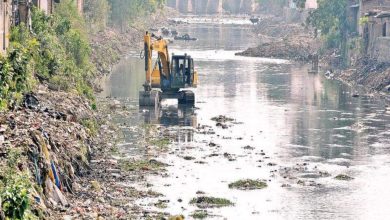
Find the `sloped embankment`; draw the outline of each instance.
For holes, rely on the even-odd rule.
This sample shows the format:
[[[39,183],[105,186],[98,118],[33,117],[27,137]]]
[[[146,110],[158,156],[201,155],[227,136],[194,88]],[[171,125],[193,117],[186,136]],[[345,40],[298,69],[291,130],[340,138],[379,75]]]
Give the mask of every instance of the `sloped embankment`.
[[[375,61],[367,59],[361,59],[358,64],[351,68],[347,70],[342,71],[337,77],[343,81],[348,83],[354,85],[358,84],[364,86],[368,90],[372,92],[379,92],[386,96],[390,100],[389,93],[390,95],[390,65],[385,63],[379,63]]]
[[[70,207],[65,194],[74,193],[76,180],[89,172],[89,156],[95,148],[93,137],[97,130],[96,117],[87,100],[78,96],[62,92],[51,92],[45,89],[39,91],[35,94],[29,94],[25,95],[22,106],[0,115],[0,180],[0,190],[2,194],[2,208],[0,212],[8,213],[8,218],[13,211],[19,212],[25,218],[31,206],[31,213],[40,218],[49,217],[52,211],[61,207]],[[5,205],[7,197],[10,206]],[[21,199],[25,203],[18,203]],[[23,213],[24,207],[28,211]]]
[[[310,56],[313,52],[313,51],[309,43],[304,41],[300,41],[296,42],[288,40],[283,40],[281,41],[265,43],[261,44],[256,47],[248,49],[242,52],[237,53],[235,54],[239,56],[258,57],[284,59],[298,61],[308,61]]]
[[[284,59],[296,61],[301,61],[305,62],[309,61],[309,56],[316,52],[318,48],[317,40],[312,35],[311,30],[305,28],[302,24],[296,23],[286,23],[281,17],[267,17],[262,19],[254,28],[253,31],[258,41],[258,46],[246,50],[235,55],[241,56],[258,57],[271,58]]]

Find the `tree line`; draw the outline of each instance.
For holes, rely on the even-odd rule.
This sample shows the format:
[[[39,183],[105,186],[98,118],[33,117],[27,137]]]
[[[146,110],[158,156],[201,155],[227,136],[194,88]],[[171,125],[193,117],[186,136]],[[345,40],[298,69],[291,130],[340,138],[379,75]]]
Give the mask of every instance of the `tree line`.
[[[162,7],[166,0],[85,0],[84,5],[84,10],[86,22],[90,25],[91,29],[95,32],[103,30],[106,26],[110,26],[118,28],[122,30],[126,29],[136,19],[156,11],[157,10]]]

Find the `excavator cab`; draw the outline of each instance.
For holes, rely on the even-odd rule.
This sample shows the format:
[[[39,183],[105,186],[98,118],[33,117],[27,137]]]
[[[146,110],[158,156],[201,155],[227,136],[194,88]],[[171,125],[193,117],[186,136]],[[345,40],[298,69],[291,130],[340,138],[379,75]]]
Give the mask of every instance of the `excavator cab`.
[[[175,90],[178,90],[182,88],[194,87],[195,74],[194,67],[194,63],[193,59],[185,54],[186,55],[174,55],[173,54],[171,63],[172,67],[171,68],[172,72],[171,77],[171,88]]]

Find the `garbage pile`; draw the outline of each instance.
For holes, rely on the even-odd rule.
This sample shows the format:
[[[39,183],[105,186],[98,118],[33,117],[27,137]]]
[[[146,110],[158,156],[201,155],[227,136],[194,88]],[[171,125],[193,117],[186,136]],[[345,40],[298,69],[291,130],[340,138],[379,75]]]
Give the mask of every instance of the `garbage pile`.
[[[309,61],[309,56],[317,51],[319,46],[318,40],[315,39],[313,31],[301,24],[297,23],[285,23],[281,17],[263,17],[255,27],[254,31],[259,42],[258,47],[250,48],[242,52],[237,53],[236,55],[243,56],[260,57],[271,58],[286,59],[296,61],[301,61],[305,62]]]
[[[378,62],[377,60],[366,58],[360,58],[357,62],[357,64],[349,69],[341,71],[340,75],[337,77],[346,82],[353,84],[360,84],[365,86],[368,90],[373,91],[381,92],[385,94],[390,94],[390,64],[386,63]]]
[[[35,209],[39,209],[45,216],[50,215],[50,210],[59,209],[66,209],[69,205],[66,194],[74,192],[75,183],[78,178],[85,175],[89,172],[89,159],[93,146],[92,132],[95,119],[94,113],[86,99],[78,96],[62,92],[50,92],[46,90],[40,90],[36,93],[25,94],[21,106],[13,110],[0,115],[0,161],[5,161],[9,160],[11,156],[9,152],[19,149],[24,159],[14,168],[21,172],[28,171],[31,183],[36,187],[31,187],[31,193],[34,203],[30,205]],[[1,180],[5,176],[0,176]],[[87,121],[89,125],[85,124]]]
[[[278,41],[266,43],[261,44],[256,47],[248,49],[242,52],[236,53],[236,55],[242,56],[261,57],[272,58],[285,59],[297,61],[309,61],[309,57],[314,51],[309,43],[304,41],[298,41],[285,40],[281,41]]]

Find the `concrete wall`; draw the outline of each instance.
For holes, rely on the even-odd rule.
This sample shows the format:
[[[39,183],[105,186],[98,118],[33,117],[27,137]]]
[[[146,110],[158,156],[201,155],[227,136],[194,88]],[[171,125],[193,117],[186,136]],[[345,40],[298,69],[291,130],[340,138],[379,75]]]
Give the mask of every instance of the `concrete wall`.
[[[383,62],[390,63],[390,37],[378,37],[374,45],[372,53],[373,57],[377,58],[379,60],[377,61]]]
[[[369,11],[375,10],[388,11],[390,10],[390,0],[360,0],[361,10],[361,14],[363,15]]]
[[[370,17],[369,24],[368,22],[366,30],[363,34],[363,37],[365,45],[365,50],[367,55],[372,58],[378,59],[378,61],[390,63],[390,18],[380,18]]]

